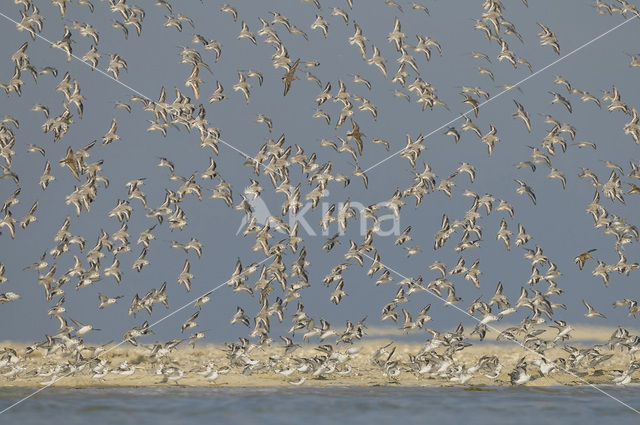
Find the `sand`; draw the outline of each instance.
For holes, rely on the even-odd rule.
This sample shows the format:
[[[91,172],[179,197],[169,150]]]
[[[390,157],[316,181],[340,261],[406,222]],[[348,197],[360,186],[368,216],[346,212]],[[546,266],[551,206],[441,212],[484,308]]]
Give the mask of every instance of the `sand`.
[[[12,376],[5,376],[13,367],[0,367],[0,387],[40,387],[50,382],[54,376],[61,378],[52,385],[58,387],[117,387],[126,386],[143,387],[181,386],[275,387],[288,386],[305,376],[304,386],[443,386],[458,385],[445,378],[434,378],[425,374],[421,375],[411,371],[408,366],[409,355],[419,352],[424,343],[394,342],[396,349],[393,359],[400,361],[400,375],[394,378],[385,376],[383,369],[372,362],[372,355],[376,349],[393,341],[378,336],[352,345],[340,345],[335,349],[342,352],[349,348],[357,347],[361,351],[351,356],[347,363],[351,366],[351,372],[343,375],[336,373],[315,377],[308,373],[294,372],[287,376],[275,372],[296,365],[287,357],[308,358],[321,354],[316,345],[302,346],[282,360],[272,360],[273,367],[244,372],[241,366],[231,367],[229,371],[212,382],[194,372],[212,361],[218,369],[230,365],[225,347],[218,345],[181,345],[165,357],[151,362],[149,358],[151,345],[134,347],[128,344],[123,344],[99,356],[99,360],[106,359],[108,370],[116,369],[125,361],[137,369],[129,377],[110,372],[104,378],[95,378],[89,368],[95,366],[96,362],[82,370],[67,376],[68,371],[60,371],[48,376],[35,376],[35,370],[46,372],[75,359],[63,354],[57,353],[46,356],[41,348],[23,359],[25,344],[10,342],[1,343],[0,347],[10,347],[16,350],[21,360],[15,363],[24,369]],[[536,366],[530,365],[527,370],[533,377],[526,385],[537,386],[612,384],[612,377],[607,371],[627,369],[635,354],[607,349],[604,343],[615,329],[608,328],[590,328],[576,331],[570,345],[577,348],[591,347],[596,343],[603,344],[598,348],[602,354],[613,354],[611,358],[597,365],[596,369],[586,367],[575,369],[570,373],[563,371],[555,371],[543,377]],[[471,387],[503,385],[510,385],[509,373],[523,356],[528,362],[540,357],[536,354],[514,343],[479,342],[475,340],[472,345],[454,355],[455,362],[471,368],[481,356],[496,355],[503,367],[498,379],[490,379],[478,373],[464,384]],[[248,356],[262,364],[268,363],[270,357],[282,355],[284,350],[281,344],[274,343],[270,347],[254,349]],[[161,364],[175,366],[184,371],[184,377],[176,381],[163,381],[163,375],[155,373]],[[555,347],[545,352],[546,359],[552,360],[561,357],[566,359],[570,354],[561,347]],[[640,379],[640,370],[631,374],[633,382]],[[90,356],[88,349],[82,352],[86,359]],[[369,334],[381,334],[371,328]],[[337,370],[346,370],[342,365]]]

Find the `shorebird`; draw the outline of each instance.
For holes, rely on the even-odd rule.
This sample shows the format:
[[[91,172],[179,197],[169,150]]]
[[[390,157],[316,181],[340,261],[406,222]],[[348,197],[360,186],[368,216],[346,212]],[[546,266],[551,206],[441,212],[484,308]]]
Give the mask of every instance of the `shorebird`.
[[[509,375],[511,384],[514,385],[521,385],[531,380],[531,375],[528,374],[526,369],[528,364],[522,357],[518,362],[515,368]]]
[[[423,249],[419,246],[415,246],[413,247],[405,247],[405,249],[407,252],[407,257],[409,257],[417,254],[421,252],[422,250]]]
[[[300,61],[299,57],[294,63],[288,70],[282,78],[283,84],[284,82],[284,96],[286,96],[290,89],[291,85],[291,84],[294,80],[298,79],[295,75],[295,73],[300,62]]]
[[[233,6],[230,5],[225,3],[221,8],[220,11],[224,13],[229,13],[232,15],[234,22],[236,22],[238,18],[238,14],[236,10]]]
[[[342,18],[344,21],[345,25],[349,25],[349,15],[343,10],[338,7],[335,7],[331,9],[331,16],[336,16]]]
[[[188,259],[186,259],[181,272],[177,279],[177,283],[185,285],[185,289],[189,292],[191,288],[191,280],[194,276],[190,272],[190,263]]]
[[[241,30],[240,34],[236,37],[239,39],[247,39],[253,43],[255,45],[257,44],[256,39],[254,35],[250,30],[248,26],[245,21],[242,21],[241,26]]]
[[[536,197],[531,187],[527,185],[524,181],[516,179],[514,181],[519,184],[519,186],[516,190],[516,193],[523,195],[524,194],[528,195],[534,205],[536,204]]]
[[[0,284],[6,283],[7,279],[4,275],[6,270],[5,271],[5,267],[4,263],[0,263]]]
[[[232,324],[237,323],[241,323],[248,327],[250,326],[249,318],[245,314],[243,309],[237,306],[237,310],[232,319],[230,323]]]
[[[233,90],[236,91],[241,91],[243,94],[245,98],[247,104],[249,103],[250,99],[250,93],[249,88],[252,86],[246,80],[246,76],[240,71],[238,71],[238,83],[237,83],[233,86]]]
[[[402,39],[406,36],[401,30],[401,24],[399,19],[395,16],[394,23],[394,27],[392,32],[388,34],[387,39],[390,43],[394,43],[397,51],[399,52],[401,51]]]
[[[583,303],[587,309],[587,314],[586,312],[584,316],[588,318],[592,318],[597,317],[602,318],[606,318],[603,314],[598,312],[589,304],[584,300],[583,299]]]
[[[538,25],[543,31],[537,35],[540,40],[540,45],[543,46],[547,45],[551,46],[558,55],[560,54],[560,47],[557,39],[555,35],[549,28],[542,24],[538,23]]]
[[[89,332],[93,330],[99,331],[100,329],[93,328],[93,326],[89,324],[83,324],[71,318],[69,318],[77,327],[76,332],[75,332],[77,336],[83,336],[85,335]]]
[[[385,64],[385,60],[382,56],[378,48],[374,45],[372,45],[372,57],[366,60],[368,64],[377,66],[385,78],[387,78],[387,72]]]
[[[116,118],[114,117],[111,122],[109,129],[106,134],[102,137],[102,144],[105,145],[109,144],[120,139],[120,138],[116,133],[117,129],[117,125]]]
[[[226,96],[223,92],[223,87],[219,81],[216,82],[217,87],[215,91],[213,93],[208,99],[209,103],[222,101]]]
[[[481,142],[486,144],[489,156],[491,156],[496,142],[500,141],[500,137],[496,136],[497,132],[497,130],[491,123],[490,125],[490,130],[486,134],[482,136],[481,141]]]
[[[591,249],[582,253],[575,257],[573,261],[577,264],[578,264],[580,270],[582,270],[586,261],[590,258],[592,258],[591,255],[592,252],[596,251],[596,249]]]
[[[355,31],[353,36],[349,37],[348,41],[350,45],[356,45],[359,47],[361,54],[363,60],[366,60],[366,47],[365,43],[367,39],[363,34],[362,28],[361,28],[354,19],[353,23]],[[345,22],[348,26],[348,18],[345,13],[343,16],[345,18]]]
[[[517,111],[512,115],[514,119],[518,118],[522,119],[528,132],[530,133],[531,131],[531,123],[528,115],[523,106],[520,104],[514,99],[514,102],[517,108]]]
[[[162,367],[158,369],[157,373],[163,375],[163,383],[166,382],[173,381],[177,386],[179,380],[183,378],[184,374],[184,370],[174,367],[166,367],[162,366]]]
[[[210,296],[213,291],[211,291],[197,298],[194,304],[195,309],[196,308],[200,308],[205,304],[211,301],[211,297]]]
[[[273,128],[273,125],[271,119],[267,116],[263,114],[258,114],[258,115],[255,121],[257,123],[262,123],[266,124],[269,130],[269,132],[271,132]]]
[[[201,311],[198,311],[195,313],[184,322],[181,327],[181,331],[183,334],[185,330],[191,329],[197,326],[196,320]]]
[[[0,304],[2,304],[20,299],[22,297],[18,294],[10,291],[4,293],[0,293]]]
[[[478,67],[477,70],[478,73],[482,75],[486,75],[493,81],[495,81],[495,78],[493,72],[489,69],[485,67]]]
[[[311,25],[311,29],[319,29],[323,32],[324,38],[327,38],[328,34],[328,24],[326,20],[320,15],[316,15],[316,19],[315,20]]]
[[[412,2],[412,9],[415,10],[420,10],[424,11],[427,15],[430,15],[429,11],[422,3],[416,2]]]
[[[563,96],[560,94],[556,92],[550,91],[547,92],[555,97],[551,101],[552,104],[560,104],[565,106],[567,110],[571,113],[572,111],[572,106],[570,102]]]
[[[553,179],[558,179],[560,180],[562,184],[562,188],[565,189],[566,187],[566,179],[562,173],[558,170],[554,168],[553,167],[547,177]]]
[[[640,120],[639,115],[635,107],[632,107],[631,112],[632,117],[631,121],[625,124],[624,129],[624,133],[631,135],[634,140],[636,144],[640,144],[640,126],[639,124]]]
[[[363,184],[364,182],[365,189],[368,189],[368,178],[364,171],[360,168],[358,164],[354,164],[350,164],[355,167],[355,171],[352,172],[352,175],[356,177],[361,177],[363,180]]]
[[[295,386],[299,386],[303,384],[306,380],[307,378],[303,376],[304,377],[300,377],[298,380],[288,381],[288,383]]]
[[[80,172],[78,164],[77,159],[74,155],[71,147],[67,147],[66,156],[59,161],[59,162],[62,167],[66,167],[70,170],[72,174],[76,179],[76,180],[80,181]],[[45,173],[47,173],[47,169],[45,166]],[[46,184],[44,187],[46,188]]]
[[[100,303],[98,309],[102,309],[107,306],[115,304],[117,300],[123,298],[123,296],[109,297],[106,296],[100,293],[98,293],[99,301]]]
[[[38,206],[38,200],[36,200],[28,212],[20,222],[20,227],[25,230],[27,226],[32,223],[36,221],[37,219],[34,214]]]
[[[33,242],[37,260],[23,271],[32,270],[48,304],[48,315],[56,318],[57,329],[22,350],[0,349],[0,379],[55,379],[69,375],[108,378],[108,374],[133,375],[138,369],[128,363],[94,360],[106,347],[92,347],[82,340],[93,327],[69,319],[66,314],[74,305],[68,286],[83,289],[111,276],[117,285],[130,285],[132,270],[158,266],[156,251],[168,248],[185,261],[177,280],[188,292],[195,277],[190,270],[192,261],[208,260],[204,243],[210,238],[197,230],[203,189],[244,220],[237,232],[250,240],[248,253],[259,254],[261,260],[240,256],[227,282],[237,296],[240,291],[249,294],[229,321],[247,326],[247,334],[224,345],[224,355],[214,362],[197,358],[203,351],[173,352],[187,338],[149,344],[145,340],[153,331],[147,321],[126,331],[122,340],[139,347],[142,362],[153,362],[164,383],[196,375],[215,383],[223,373],[280,374],[293,385],[303,384],[307,378],[337,380],[358,373],[356,356],[377,366],[376,370],[392,382],[405,382],[410,371],[418,378],[463,383],[483,377],[498,379],[505,361],[501,356],[484,356],[468,365],[460,354],[471,342],[469,336],[489,337],[490,323],[523,310],[532,312],[518,324],[506,327],[496,338],[520,343],[538,354],[535,361],[523,358],[510,368],[509,379],[514,385],[532,380],[532,364],[542,377],[562,368],[586,377],[600,375],[621,386],[630,382],[639,367],[634,360],[612,372],[601,365],[612,354],[601,352],[601,346],[574,348],[570,344],[572,326],[556,318],[559,309],[567,309],[555,297],[567,291],[557,264],[539,246],[528,245],[535,238],[526,232],[524,216],[516,218],[512,197],[526,194],[536,204],[536,196],[528,182],[535,183],[540,191],[549,185],[535,183],[536,177],[559,179],[564,189],[571,172],[558,149],[580,163],[576,184],[583,181],[595,188],[595,196],[585,204],[595,230],[611,236],[617,263],[595,259],[591,274],[605,282],[634,276],[640,265],[629,256],[640,234],[627,212],[640,193],[640,165],[631,160],[628,167],[614,155],[600,166],[593,165],[593,155],[602,154],[593,141],[576,139],[577,128],[557,117],[540,113],[548,130],[540,136],[540,145],[508,164],[506,171],[531,177],[512,176],[518,184],[515,194],[488,193],[485,161],[479,161],[476,168],[465,160],[443,161],[437,143],[428,145],[421,134],[415,140],[410,135],[399,152],[369,168],[362,166],[366,142],[379,144],[389,151],[396,138],[386,118],[403,115],[414,100],[422,110],[447,107],[436,93],[443,91],[442,83],[425,77],[416,52],[429,61],[436,48],[441,57],[443,46],[435,39],[418,33],[413,39],[415,21],[426,16],[395,16],[393,29],[385,38],[398,52],[391,80],[393,97],[407,99],[377,106],[361,94],[382,82],[358,67],[348,70],[349,81],[327,74],[317,59],[310,57],[328,37],[329,23],[321,15],[318,0],[302,0],[317,6],[311,29],[323,31],[323,38],[303,33],[289,18],[272,10],[269,19],[257,18],[262,27],[254,34],[228,3],[219,9],[238,24],[239,34],[230,36],[249,40],[258,50],[271,45],[271,64],[280,74],[284,96],[273,100],[276,112],[263,108],[250,119],[274,128],[270,116],[277,118],[277,109],[309,94],[316,83],[321,92],[308,100],[323,109],[299,111],[334,125],[337,132],[348,119],[353,127],[342,134],[318,136],[317,144],[337,151],[332,161],[321,158],[301,141],[287,144],[284,134],[240,155],[240,164],[254,174],[246,183],[227,179],[229,163],[223,165],[213,156],[185,162],[179,158],[159,158],[159,165],[170,172],[147,176],[147,180],[122,167],[113,176],[110,162],[125,146],[113,142],[129,137],[131,117],[147,113],[149,138],[159,132],[170,141],[174,130],[186,129],[184,136],[211,148],[218,157],[220,145],[229,146],[210,118],[229,108],[199,103],[200,91],[206,89],[201,67],[211,71],[204,55],[227,61],[222,54],[222,41],[194,33],[190,47],[181,47],[176,63],[190,65],[183,92],[182,83],[174,84],[174,97],[163,88],[154,100],[137,93],[129,98],[105,100],[107,117],[113,117],[101,141],[111,155],[91,159],[97,142],[78,148],[75,142],[64,142],[59,164],[72,175],[51,175],[51,154],[58,148],[33,139],[16,149],[25,122],[9,115],[0,120],[0,177],[15,182],[1,206],[0,229],[5,244],[28,237],[23,231],[43,230],[50,220],[48,197],[64,189],[66,203],[78,216],[104,216],[107,221],[101,228],[67,217],[46,249]],[[382,300],[380,320],[394,320],[405,332],[439,321],[429,305],[412,311],[416,292],[431,291],[445,299],[445,306],[468,304],[467,314],[479,313],[476,326],[466,334],[461,326],[450,332],[425,329],[430,338],[423,346],[405,352],[392,343],[375,351],[369,360],[359,345],[351,345],[367,335],[363,321],[336,324],[334,316],[312,317],[304,312],[304,292],[317,280],[317,271],[326,287],[324,293],[332,303],[346,305],[347,287],[355,300],[358,289],[351,281],[362,270],[378,286],[393,282],[391,270],[381,260],[389,255],[384,245],[393,241],[416,262],[420,254],[425,228],[434,225],[434,249],[443,255],[430,261],[429,273],[435,272],[424,285],[422,277],[402,277],[397,288]],[[496,232],[496,239],[509,251],[513,245],[524,247],[526,285],[520,286],[520,296],[510,300],[515,288],[500,282],[489,301],[477,297],[470,305],[459,286],[463,278],[480,287],[480,260],[468,258],[469,249],[481,248],[482,232]],[[86,106],[97,112],[68,72],[49,89],[64,96],[62,104],[29,103],[45,135],[52,134],[56,143],[78,124]],[[577,88],[571,75],[556,76],[545,90],[550,90],[552,104],[564,105],[571,114],[574,98],[601,106],[601,100],[609,112],[625,112],[618,130],[640,144],[640,124],[636,108],[623,102],[622,95],[615,85],[601,97]],[[456,150],[466,149],[465,141],[470,130],[488,147],[490,165],[499,165],[493,151],[500,139],[497,127],[485,122],[483,132],[473,120],[483,102],[493,98],[480,86],[460,86],[464,110],[460,124],[451,122],[435,132],[454,138]],[[95,27],[67,19],[62,38],[52,46],[63,50],[68,61],[72,56],[73,35],[87,37],[82,59],[91,68],[116,80],[129,65],[122,55],[112,52],[107,57]],[[509,62],[517,72],[532,65],[507,44],[514,37],[525,40],[503,13],[504,6],[494,0],[485,2],[482,16],[472,24],[489,40],[500,47],[496,60]],[[343,34],[349,51],[355,46],[367,67],[374,64],[386,79],[386,61],[381,52],[363,33],[371,24],[354,20],[359,10],[348,0],[346,9],[330,6],[328,14],[344,21],[347,30]],[[57,69],[47,66],[34,68],[25,42],[8,58],[11,72],[0,85],[8,96],[22,96],[45,74],[57,78]],[[350,184],[354,177],[362,178],[366,194],[374,196],[383,187],[369,179],[371,170],[396,155],[408,160],[410,172],[403,184],[399,171],[392,167],[387,184],[400,178],[392,195],[357,204],[354,195],[342,193],[359,190]],[[285,220],[321,206],[318,221],[327,238],[321,244],[331,265],[323,272],[308,253],[306,231],[309,230],[301,216],[294,224]],[[158,302],[167,308],[171,287],[138,287],[129,297],[128,314],[151,313]],[[249,103],[252,89],[259,105],[263,88],[273,83],[273,74],[246,67],[236,67],[238,82],[232,87]],[[145,10],[122,1],[109,3],[114,14],[110,26],[127,38],[131,27],[140,35]],[[34,1],[17,0],[21,22],[17,27],[36,39],[45,21]],[[627,329],[618,328],[605,344],[616,357],[621,350],[631,356],[640,351],[640,339]],[[39,162],[42,155],[44,171],[38,182],[46,196],[35,196],[22,175],[23,159]],[[182,333],[197,326],[198,313],[215,307],[211,289],[192,301],[194,309],[180,328]],[[181,31],[195,22],[174,10],[167,0],[153,2],[168,12],[163,26]],[[624,0],[608,4],[598,0],[595,7],[599,14],[638,14],[635,7]],[[413,219],[421,216],[417,210],[424,203],[444,209],[440,225]],[[516,98],[512,118],[523,120],[519,131],[533,133],[531,115]],[[428,201],[428,195],[439,190],[453,200],[471,203],[460,210]],[[310,44],[304,58],[289,57],[290,37]],[[541,23],[540,44],[561,51],[555,34]],[[0,262],[0,284],[8,288],[21,277]],[[382,238],[388,219],[408,220],[392,239]],[[640,313],[635,297],[616,299],[614,307],[623,307],[630,316]],[[237,102],[227,98],[219,78],[208,102]],[[294,95],[287,97],[302,62],[306,77]],[[121,297],[98,294],[98,309],[116,304]],[[284,194],[281,208],[272,214],[267,206],[274,194]],[[457,264],[439,261],[448,258],[447,240],[457,240],[448,248],[460,253]],[[573,259],[582,271],[595,249],[581,253]],[[20,300],[20,293],[0,292],[0,303]],[[208,331],[190,331],[188,341],[194,347]],[[509,78],[504,68],[495,76],[489,67],[477,71],[491,78]],[[416,199],[416,215],[401,209],[412,195]],[[477,50],[470,55],[491,67],[492,58]],[[586,318],[605,317],[584,301]],[[542,355],[552,346],[562,348],[554,361]],[[431,163],[417,170],[419,156],[426,150]],[[190,231],[188,236],[160,237],[165,231]],[[68,0],[52,2],[64,18]],[[38,351],[52,366],[34,366]],[[288,332],[274,323],[293,318]],[[430,13],[421,3],[409,2],[413,10]],[[501,90],[520,89],[519,85],[496,83]],[[403,12],[397,1],[385,0],[385,4]],[[138,229],[136,222],[150,218],[152,222]],[[629,55],[632,67],[637,67],[637,55]],[[126,195],[115,195],[126,181]],[[297,343],[303,341],[312,347],[302,351]],[[566,150],[568,144],[589,150]],[[135,254],[130,240],[141,246]],[[560,214],[558,224],[572,213]],[[296,312],[286,313],[298,300]],[[364,124],[370,113],[375,123]],[[121,311],[117,306],[101,314]],[[536,207],[558,207],[558,202]]]
[[[630,299],[626,298],[621,300],[616,300],[613,304],[614,307],[624,307],[628,305],[628,315],[631,316],[635,317],[639,312],[640,314],[640,308],[637,301]]]
[[[455,142],[457,143],[459,141],[460,137],[460,135],[455,127],[449,127],[443,134],[448,136],[452,136],[453,137]]]

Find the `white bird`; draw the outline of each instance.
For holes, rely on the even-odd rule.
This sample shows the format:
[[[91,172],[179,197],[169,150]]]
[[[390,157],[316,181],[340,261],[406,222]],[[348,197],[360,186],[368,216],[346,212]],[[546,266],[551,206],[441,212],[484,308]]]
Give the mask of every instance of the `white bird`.
[[[93,326],[89,324],[86,324],[86,325],[71,318],[69,319],[77,326],[76,333],[77,336],[83,336],[87,334],[89,332],[93,330],[99,331],[100,329],[93,328]]]
[[[584,316],[588,318],[593,318],[597,317],[602,318],[606,318],[603,314],[598,312],[589,304],[584,300],[583,299],[583,303],[587,309],[587,314],[586,312]]]
[[[107,306],[115,304],[117,300],[123,298],[123,296],[109,297],[106,296],[100,293],[98,295],[100,304],[99,305],[99,309],[102,309]]]

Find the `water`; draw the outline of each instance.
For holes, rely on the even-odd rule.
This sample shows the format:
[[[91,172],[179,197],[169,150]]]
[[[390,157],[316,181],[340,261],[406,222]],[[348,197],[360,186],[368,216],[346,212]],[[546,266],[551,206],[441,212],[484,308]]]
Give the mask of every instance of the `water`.
[[[67,425],[80,424],[190,424],[194,423],[264,425],[339,423],[360,424],[416,424],[469,423],[473,425],[530,424],[569,424],[640,423],[640,416],[620,404],[589,387],[562,387],[546,388],[516,387],[484,388],[481,392],[458,387],[453,388],[393,387],[363,388],[355,387],[321,388],[300,387],[296,388],[157,388],[48,389],[0,416],[0,424],[42,424],[46,419]],[[603,387],[605,391],[636,408],[640,407],[640,387]],[[1,388],[0,393],[0,409],[30,393],[25,389]]]

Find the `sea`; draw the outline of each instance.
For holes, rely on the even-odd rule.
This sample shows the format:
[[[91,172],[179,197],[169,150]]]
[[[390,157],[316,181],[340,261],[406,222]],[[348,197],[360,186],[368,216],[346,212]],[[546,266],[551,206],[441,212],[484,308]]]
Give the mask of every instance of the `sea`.
[[[493,425],[560,424],[564,425],[611,424],[640,424],[640,415],[614,399],[615,398],[640,411],[640,386],[622,387],[606,386],[600,387],[608,396],[591,387],[378,387],[330,387],[318,388],[300,386],[288,388],[181,388],[49,388],[26,400],[0,415],[0,424],[40,425],[48,423],[70,425],[125,424],[148,425],[173,424],[231,424],[258,425],[360,424],[367,425],[446,424]],[[6,388],[0,388],[0,411],[33,392],[23,388]]]

